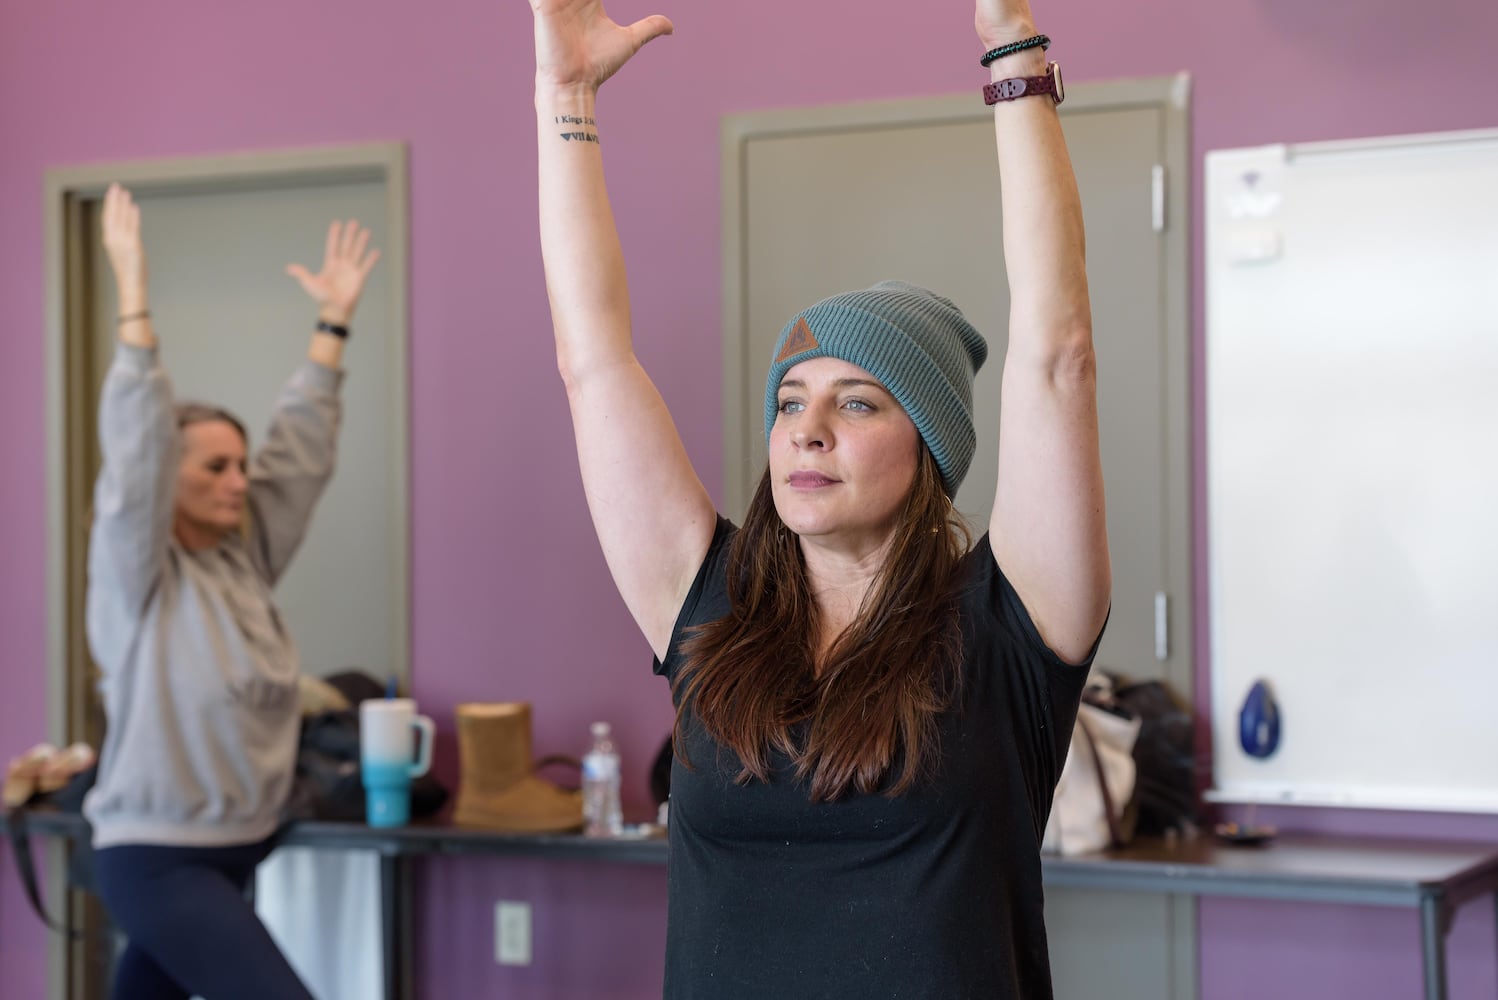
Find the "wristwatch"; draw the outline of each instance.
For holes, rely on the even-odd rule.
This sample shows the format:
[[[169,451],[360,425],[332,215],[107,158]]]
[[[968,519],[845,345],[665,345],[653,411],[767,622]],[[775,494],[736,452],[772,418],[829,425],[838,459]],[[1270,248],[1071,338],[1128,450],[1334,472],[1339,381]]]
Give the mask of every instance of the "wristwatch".
[[[1002,101],[1010,101],[1027,96],[1050,95],[1057,106],[1064,101],[1064,88],[1059,65],[1055,62],[1049,62],[1047,68],[1047,73],[1039,76],[1010,78],[993,82],[983,88],[985,105],[993,105]]]

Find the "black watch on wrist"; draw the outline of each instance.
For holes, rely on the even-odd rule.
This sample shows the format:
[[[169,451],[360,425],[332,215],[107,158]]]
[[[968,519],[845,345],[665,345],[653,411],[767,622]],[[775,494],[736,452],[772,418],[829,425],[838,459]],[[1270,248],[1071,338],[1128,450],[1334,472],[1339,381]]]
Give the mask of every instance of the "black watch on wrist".
[[[1030,77],[1017,77],[996,81],[985,86],[983,92],[985,104],[992,105],[1005,101],[1011,101],[1023,97],[1045,95],[1050,95],[1057,106],[1064,101],[1064,87],[1058,63],[1050,61],[1045,75]]]

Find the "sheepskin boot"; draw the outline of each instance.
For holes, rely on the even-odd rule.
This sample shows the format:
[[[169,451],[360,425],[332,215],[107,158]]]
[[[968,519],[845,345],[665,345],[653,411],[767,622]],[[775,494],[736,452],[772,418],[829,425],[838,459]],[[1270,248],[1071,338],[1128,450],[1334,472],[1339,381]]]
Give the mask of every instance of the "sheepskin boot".
[[[504,832],[531,833],[572,831],[583,828],[581,792],[564,790],[536,776],[532,753],[531,707],[528,702],[511,703],[467,703],[456,708],[461,774],[454,819],[455,824]]]

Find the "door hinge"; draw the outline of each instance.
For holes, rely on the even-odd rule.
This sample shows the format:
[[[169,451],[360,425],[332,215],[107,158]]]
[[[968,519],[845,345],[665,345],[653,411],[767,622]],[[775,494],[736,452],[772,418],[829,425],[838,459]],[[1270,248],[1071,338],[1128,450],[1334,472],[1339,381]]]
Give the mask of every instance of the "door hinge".
[[[1152,197],[1152,207],[1151,212],[1152,228],[1154,232],[1164,232],[1166,225],[1166,169],[1164,165],[1158,164],[1152,167],[1151,187]]]
[[[1155,594],[1155,655],[1158,660],[1163,662],[1169,659],[1169,608],[1168,597],[1165,592],[1161,591]]]

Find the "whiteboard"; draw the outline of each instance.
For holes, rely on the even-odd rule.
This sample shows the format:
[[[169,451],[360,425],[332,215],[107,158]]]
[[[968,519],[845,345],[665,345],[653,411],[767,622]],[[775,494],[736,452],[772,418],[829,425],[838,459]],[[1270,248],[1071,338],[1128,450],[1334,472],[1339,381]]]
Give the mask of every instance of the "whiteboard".
[[[1214,151],[1206,155],[1206,358],[1213,800],[1498,813],[1498,130]],[[1281,707],[1282,737],[1271,758],[1251,759],[1238,745],[1238,712],[1253,681],[1267,679]]]

